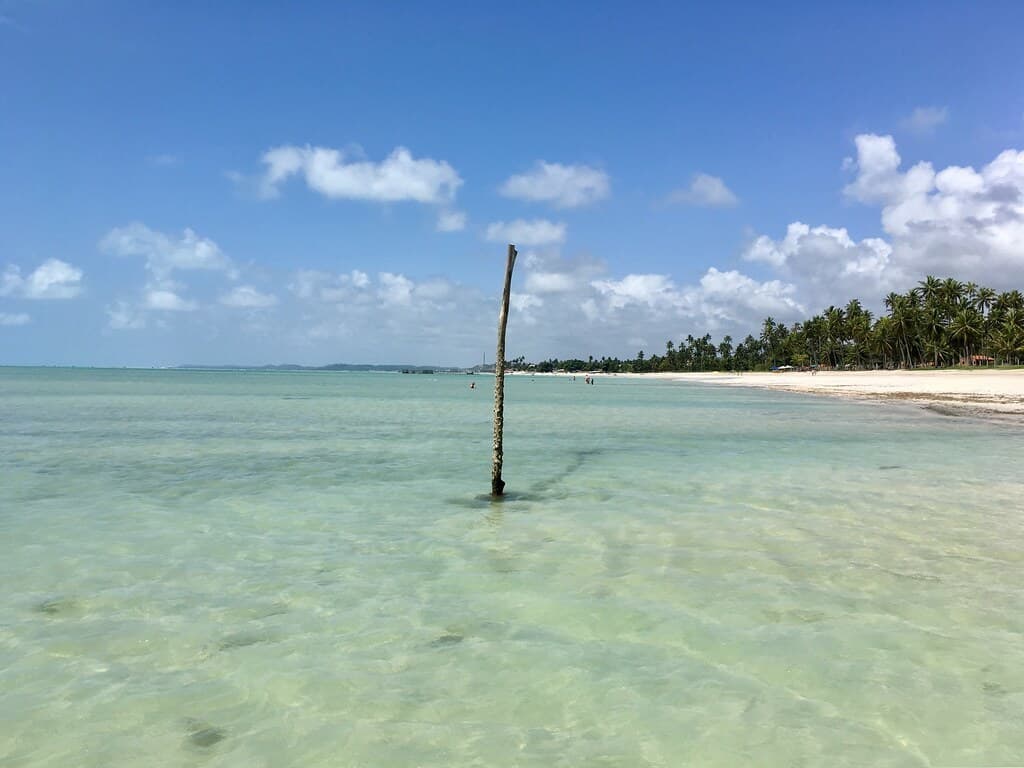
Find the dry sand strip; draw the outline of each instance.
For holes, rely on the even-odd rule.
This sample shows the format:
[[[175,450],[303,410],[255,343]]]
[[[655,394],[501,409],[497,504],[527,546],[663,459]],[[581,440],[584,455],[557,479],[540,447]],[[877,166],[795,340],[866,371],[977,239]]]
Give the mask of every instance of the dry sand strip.
[[[735,373],[655,374],[660,377],[684,381],[730,386],[763,388],[861,399],[910,401],[950,415],[992,416],[1024,420],[1024,369],[1004,370],[843,371],[822,371],[813,375],[809,372]]]

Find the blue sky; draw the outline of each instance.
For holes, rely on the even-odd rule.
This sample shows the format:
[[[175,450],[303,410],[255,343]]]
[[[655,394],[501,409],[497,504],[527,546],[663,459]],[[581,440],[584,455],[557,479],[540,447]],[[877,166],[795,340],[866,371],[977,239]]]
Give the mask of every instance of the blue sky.
[[[755,332],[764,315],[791,322],[857,295],[876,309],[887,290],[904,290],[928,273],[1024,288],[1024,59],[1018,50],[1024,3],[857,3],[625,4],[61,2],[0,1],[0,364],[171,365],[184,363],[363,362],[470,364],[491,356],[506,241],[520,244],[508,341],[510,356],[626,355],[663,349],[666,339]]]

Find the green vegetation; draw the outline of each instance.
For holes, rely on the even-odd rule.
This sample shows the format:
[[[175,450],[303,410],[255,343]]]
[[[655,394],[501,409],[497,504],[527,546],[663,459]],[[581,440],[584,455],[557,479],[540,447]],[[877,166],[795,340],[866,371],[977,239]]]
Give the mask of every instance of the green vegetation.
[[[709,333],[696,339],[691,334],[677,344],[667,341],[664,355],[638,353],[635,359],[601,358],[550,360],[530,365],[520,357],[509,364],[514,368],[549,372],[554,370],[621,372],[745,370],[766,370],[781,366],[859,369],[934,367],[965,365],[1020,365],[1024,359],[1024,297],[1018,289],[1001,293],[976,284],[929,276],[905,294],[891,293],[884,300],[887,314],[876,318],[855,298],[842,307],[829,306],[823,313],[787,327],[768,316],[763,322],[758,336],[749,335],[734,347],[732,337],[726,336],[715,346]]]

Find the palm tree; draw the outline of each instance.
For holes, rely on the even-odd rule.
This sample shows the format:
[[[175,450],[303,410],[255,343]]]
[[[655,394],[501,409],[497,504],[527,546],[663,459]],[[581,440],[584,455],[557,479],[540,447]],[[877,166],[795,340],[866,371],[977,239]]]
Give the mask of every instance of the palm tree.
[[[870,338],[870,345],[873,354],[880,358],[882,367],[887,369],[889,359],[893,358],[898,345],[891,316],[882,316],[876,322],[872,330]]]
[[[959,341],[963,344],[964,355],[963,364],[971,365],[970,351],[971,343],[980,333],[982,326],[981,319],[977,312],[972,308],[965,306],[956,313],[949,324],[948,331],[950,338],[955,341]]]
[[[831,305],[825,312],[825,324],[827,335],[828,353],[834,367],[838,367],[842,360],[847,336],[845,324],[846,317],[843,311]]]
[[[777,325],[773,318],[770,316],[763,321],[761,337],[761,341],[765,348],[767,353],[769,368],[774,367],[775,358],[774,353],[774,341]]]
[[[941,298],[947,309],[947,312],[951,317],[955,310],[959,308],[963,302],[964,294],[964,285],[959,281],[953,278],[947,278],[942,281]]]
[[[936,302],[940,299],[943,282],[936,277],[928,275],[923,282],[922,280],[918,285],[920,291],[926,303],[929,302]]]
[[[908,368],[912,366],[913,357],[911,351],[909,339],[913,334],[917,304],[916,294],[912,292],[905,296],[897,293],[889,293],[884,302],[889,309],[893,328],[898,344],[903,366]]]
[[[983,316],[987,316],[996,299],[997,294],[992,288],[984,287],[980,287],[975,292],[974,306]]]
[[[1006,363],[1012,362],[1016,365],[1024,354],[1024,331],[1017,324],[1008,322],[1001,327],[994,337],[994,351]]]
[[[923,311],[921,318],[921,329],[924,335],[924,343],[932,353],[933,365],[937,368],[939,364],[941,353],[945,347],[946,325],[946,319],[940,306],[935,303],[929,303]]]
[[[718,347],[718,355],[722,361],[723,367],[727,370],[731,370],[733,358],[733,338],[729,335],[725,335]]]

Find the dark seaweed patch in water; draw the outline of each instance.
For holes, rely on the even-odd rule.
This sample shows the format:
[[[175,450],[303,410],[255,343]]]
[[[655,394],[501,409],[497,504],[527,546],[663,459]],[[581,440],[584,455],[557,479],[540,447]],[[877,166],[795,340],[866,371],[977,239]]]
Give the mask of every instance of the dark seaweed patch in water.
[[[814,610],[792,609],[776,610],[769,609],[761,611],[767,620],[772,623],[816,623],[824,620],[826,616],[823,612]]]
[[[450,505],[473,509],[486,508],[498,504],[527,503],[542,501],[549,497],[539,494],[511,491],[496,497],[489,494],[480,494],[467,498],[450,498],[445,501]]]
[[[568,494],[564,492],[552,492],[552,490],[561,484],[584,465],[589,458],[603,452],[599,449],[582,449],[570,453],[570,460],[565,467],[551,476],[534,483],[525,491],[508,491],[501,496],[493,496],[489,494],[481,494],[468,498],[450,498],[448,504],[474,509],[495,504],[504,504],[522,502],[538,502],[555,498],[566,498]]]
[[[241,632],[229,635],[222,640],[218,645],[219,650],[224,651],[246,647],[262,643],[269,642],[273,639],[269,635],[262,634]]]
[[[222,728],[210,725],[197,719],[190,718],[186,718],[185,724],[189,731],[188,742],[194,746],[202,748],[210,748],[226,738],[227,734],[226,730]]]
[[[430,647],[437,648],[453,646],[462,642],[464,638],[461,634],[450,633],[442,635],[430,642]]]
[[[34,610],[39,613],[53,616],[67,613],[77,607],[77,603],[73,599],[65,598],[53,598],[40,602],[34,606]]]
[[[287,604],[278,602],[271,605],[262,610],[257,612],[256,618],[267,618],[285,614],[289,612],[289,607]]]
[[[941,415],[956,418],[969,417],[974,415],[968,409],[953,407],[934,403],[923,406],[924,409]]]
[[[560,484],[584,466],[588,459],[601,453],[600,449],[592,448],[590,449],[581,449],[574,451],[570,454],[570,460],[564,468],[553,476],[535,483],[530,489],[532,493],[543,494],[555,486]]]

